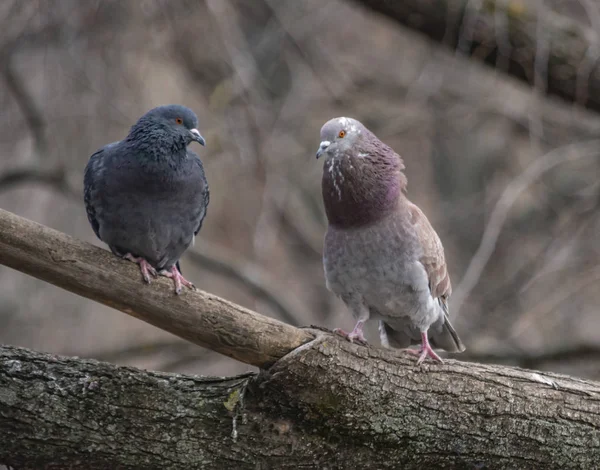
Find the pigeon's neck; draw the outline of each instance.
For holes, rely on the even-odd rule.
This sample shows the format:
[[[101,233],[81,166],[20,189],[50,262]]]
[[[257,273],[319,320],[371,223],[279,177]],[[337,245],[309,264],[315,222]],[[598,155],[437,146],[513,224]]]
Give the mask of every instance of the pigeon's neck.
[[[392,155],[383,156],[379,155],[350,156],[346,155],[339,157],[331,158],[325,162],[322,183],[323,199],[328,220],[331,225],[341,228],[353,228],[368,225],[380,220],[396,210],[403,196],[403,191],[406,187],[406,178],[402,171],[404,166],[400,157],[392,151]]]
[[[126,140],[132,146],[133,146],[138,154],[143,154],[146,161],[160,163],[168,162],[172,164],[176,164],[187,157],[187,143],[182,136],[174,136],[159,128],[151,129],[139,129],[134,126],[131,131]]]

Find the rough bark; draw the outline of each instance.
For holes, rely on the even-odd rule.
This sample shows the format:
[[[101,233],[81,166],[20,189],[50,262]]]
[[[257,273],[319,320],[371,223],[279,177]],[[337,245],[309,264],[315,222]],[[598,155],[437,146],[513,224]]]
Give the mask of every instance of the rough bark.
[[[20,349],[0,346],[0,462],[23,468],[368,468],[594,468],[600,456],[600,384],[558,375],[453,361],[416,367],[413,355],[354,344],[320,331],[294,328],[202,292],[174,296],[168,280],[144,287],[136,266],[97,248],[0,209],[0,262],[92,299],[103,302],[206,347],[265,369],[259,376],[213,379],[144,372],[96,362],[54,357]],[[232,438],[234,418],[237,437]]]
[[[438,468],[543,469],[594,468],[600,457],[600,384],[571,378],[502,367],[452,362],[416,369],[413,357],[353,344],[325,334],[275,363],[268,372],[228,378],[204,378],[143,371],[93,361],[55,357],[18,348],[0,347],[0,462],[19,468],[123,469],[322,468],[407,469]]]
[[[139,270],[135,264],[119,259],[107,251],[73,238],[67,235],[0,209],[0,263],[85,297],[102,303],[145,321],[185,339],[246,363],[263,367],[268,366],[291,350],[313,338],[308,332],[251,311],[213,295],[200,291],[195,292],[187,290],[179,296],[174,295],[171,281],[165,278],[160,278],[147,285],[142,282]]]
[[[569,101],[578,103],[595,111],[600,111],[600,45],[597,32],[577,22],[551,12],[543,2],[496,0],[473,1],[469,0],[353,0],[404,25],[448,47],[494,67],[501,71],[537,87],[550,94],[557,95]]]

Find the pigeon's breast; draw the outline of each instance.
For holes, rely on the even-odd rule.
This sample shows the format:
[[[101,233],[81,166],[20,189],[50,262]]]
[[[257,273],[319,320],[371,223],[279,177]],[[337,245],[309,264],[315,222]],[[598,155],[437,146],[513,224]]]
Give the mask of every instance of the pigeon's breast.
[[[419,315],[423,301],[428,302],[423,296],[430,297],[424,269],[418,260],[421,254],[421,248],[411,225],[406,225],[402,219],[394,214],[370,226],[351,230],[343,230],[330,226],[326,235],[324,251],[324,266],[328,289],[340,296],[357,293],[370,309],[372,317],[385,317],[401,315],[412,316]]]
[[[121,251],[144,257],[155,267],[168,269],[176,262],[191,243],[195,232],[204,216],[206,209],[206,182],[202,173],[191,171],[156,174],[132,169],[124,168],[120,174],[107,183],[101,197],[100,211],[99,215],[102,240]]]

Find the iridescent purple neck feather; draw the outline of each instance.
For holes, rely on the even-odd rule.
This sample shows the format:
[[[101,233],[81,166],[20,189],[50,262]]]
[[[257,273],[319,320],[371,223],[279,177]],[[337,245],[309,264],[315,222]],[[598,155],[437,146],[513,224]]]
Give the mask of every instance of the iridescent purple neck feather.
[[[355,228],[371,224],[381,219],[396,209],[408,182],[402,171],[405,168],[401,157],[388,146],[375,137],[370,131],[363,126],[352,147],[334,152],[325,160],[322,183],[322,191],[327,217],[331,225],[340,228]]]

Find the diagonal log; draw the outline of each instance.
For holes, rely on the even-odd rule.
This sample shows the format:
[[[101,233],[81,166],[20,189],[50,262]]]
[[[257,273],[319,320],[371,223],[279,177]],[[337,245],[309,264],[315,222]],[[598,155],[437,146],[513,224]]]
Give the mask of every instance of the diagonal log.
[[[117,309],[194,343],[251,365],[266,367],[290,351],[313,338],[308,332],[259,314],[202,291],[185,291],[179,296],[175,296],[166,279],[155,279],[151,285],[145,285],[141,280],[137,266],[117,258],[108,251],[75,239],[65,234],[0,209],[0,263],[67,290]]]

